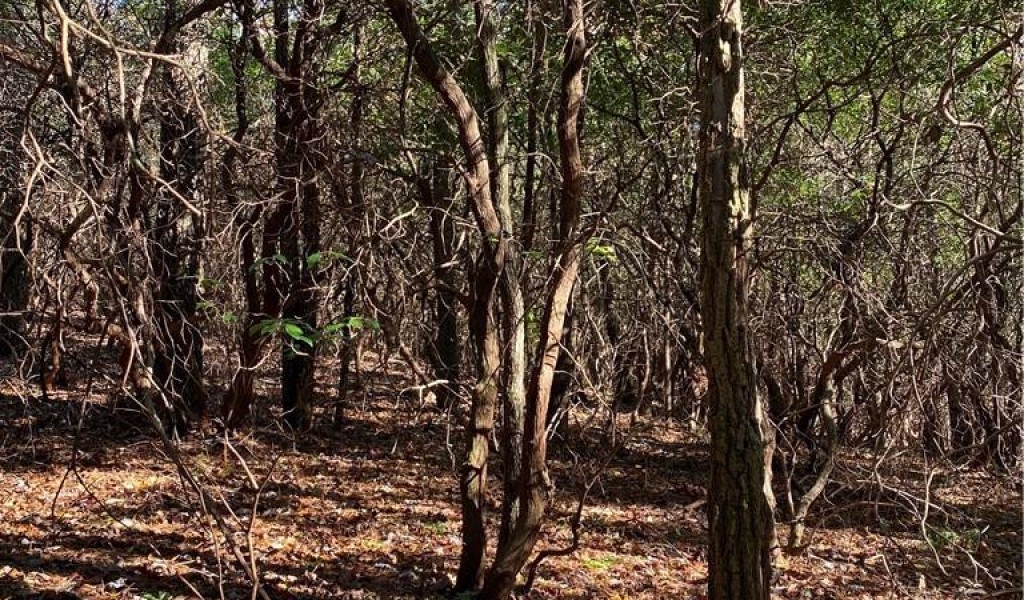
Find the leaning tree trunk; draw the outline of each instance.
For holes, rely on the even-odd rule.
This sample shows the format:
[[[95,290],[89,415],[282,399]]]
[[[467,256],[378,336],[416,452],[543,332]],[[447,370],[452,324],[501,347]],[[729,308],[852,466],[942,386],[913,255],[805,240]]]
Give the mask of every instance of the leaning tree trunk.
[[[711,408],[711,473],[709,489],[710,546],[709,553],[709,598],[713,600],[754,600],[770,598],[771,550],[774,529],[765,418],[757,390],[747,312],[752,227],[747,166],[745,158],[744,90],[741,45],[742,21],[740,0],[703,0],[701,4],[701,47],[699,67],[702,118],[698,167],[699,189],[703,219],[701,305]]]
[[[583,0],[565,0],[563,7],[567,37],[561,81],[560,111],[558,125],[562,186],[559,210],[557,255],[552,270],[535,362],[527,392],[522,472],[518,486],[519,516],[505,543],[501,544],[480,595],[484,599],[503,600],[511,595],[516,577],[529,558],[537,541],[547,505],[551,485],[546,467],[547,432],[547,414],[566,321],[566,315],[579,269],[582,252],[579,225],[583,193],[583,166],[579,140],[580,115],[584,94],[582,75],[586,48]]]
[[[493,429],[501,369],[500,350],[494,300],[498,282],[505,267],[508,245],[490,190],[490,164],[484,147],[479,118],[471,102],[453,76],[443,65],[417,22],[410,0],[386,0],[389,12],[414,57],[420,76],[433,87],[456,122],[459,140],[465,158],[464,173],[469,199],[481,238],[481,246],[471,278],[469,325],[476,347],[477,380],[472,393],[467,453],[460,484],[463,516],[462,533],[462,549],[455,587],[457,592],[475,589],[482,582],[486,547],[485,509],[489,438]]]

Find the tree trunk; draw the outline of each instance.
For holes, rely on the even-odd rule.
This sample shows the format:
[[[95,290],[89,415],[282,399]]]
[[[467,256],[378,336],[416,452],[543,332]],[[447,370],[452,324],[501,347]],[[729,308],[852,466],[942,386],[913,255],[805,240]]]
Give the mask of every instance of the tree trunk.
[[[317,348],[317,313],[321,272],[319,262],[310,258],[320,253],[320,190],[318,179],[323,159],[317,145],[321,136],[319,119],[320,101],[315,80],[315,58],[324,33],[315,26],[325,7],[320,0],[307,0],[296,8],[286,0],[274,0],[273,8],[274,50],[272,59],[263,52],[252,22],[251,5],[243,6],[243,23],[255,54],[274,76],[276,177],[280,200],[265,224],[261,259],[263,272],[263,307],[260,319],[280,319],[281,343],[281,402],[285,421],[292,429],[305,430],[311,425],[315,359]]]
[[[20,146],[23,129],[20,117],[4,111],[0,115],[0,173],[0,358],[14,358],[28,347],[25,337],[25,318],[30,292],[27,257],[33,241],[31,220],[28,210],[22,210],[25,197],[22,180],[26,158]],[[22,88],[22,74],[10,69],[0,59],[0,76],[8,82],[4,92],[12,95],[10,102],[14,101],[14,90],[30,88],[26,77]]]
[[[490,166],[484,146],[477,113],[462,89],[435,54],[429,41],[418,25],[409,0],[386,0],[389,13],[405,40],[414,58],[420,75],[433,87],[455,119],[460,143],[465,158],[464,173],[469,198],[481,237],[481,248],[475,264],[471,286],[469,325],[476,347],[477,382],[473,388],[467,454],[460,485],[463,512],[462,551],[455,587],[457,592],[473,589],[481,584],[486,548],[485,509],[489,436],[493,428],[501,366],[498,327],[494,313],[495,289],[504,269],[508,246],[490,191]]]
[[[709,555],[709,600],[767,600],[770,596],[771,572],[771,547],[774,529],[769,470],[766,466],[766,423],[757,391],[747,319],[748,274],[752,227],[749,203],[749,176],[745,159],[744,91],[741,42],[742,26],[740,0],[703,0],[701,6],[701,47],[699,68],[702,117],[698,166],[703,217],[701,310],[711,406],[711,473],[709,489],[710,546]]]
[[[527,133],[522,220],[522,242],[524,254],[532,250],[537,224],[537,203],[536,196],[539,158],[538,153],[538,139],[541,127],[541,116],[539,108],[539,99],[542,92],[546,63],[547,27],[543,15],[538,14],[539,8],[536,3],[530,3],[529,24],[532,29],[532,57],[530,70],[527,115]]]
[[[359,273],[359,264],[355,257],[359,248],[365,208],[364,187],[364,161],[357,155],[349,168],[347,185],[339,193],[348,239],[349,255],[352,261],[349,265],[344,276],[343,317],[348,320],[356,316],[355,306]],[[351,76],[355,89],[350,110],[349,130],[353,150],[359,153],[362,142],[362,136],[366,90],[360,79],[362,63],[362,26],[356,26],[353,37]],[[335,426],[340,427],[343,422],[345,395],[354,385],[350,380],[352,372],[359,373],[356,332],[347,320],[343,331],[343,340],[340,359],[339,400],[335,414]]]
[[[501,320],[504,363],[506,367],[502,393],[504,420],[501,432],[504,496],[498,544],[507,539],[519,510],[515,492],[522,468],[521,462],[525,412],[526,376],[525,339],[525,306],[519,279],[521,266],[520,252],[509,252],[507,265],[500,279]],[[488,159],[492,167],[490,181],[492,198],[496,205],[503,236],[511,240],[515,230],[511,203],[510,182],[511,164],[508,160],[509,133],[507,105],[497,49],[497,8],[491,0],[476,0],[474,4],[478,31],[478,43],[481,56],[484,106],[488,125]]]
[[[551,485],[546,467],[547,436],[546,429],[548,408],[566,320],[566,315],[580,264],[582,252],[578,229],[582,203],[583,164],[579,141],[579,119],[584,93],[582,76],[586,46],[583,0],[565,0],[563,7],[567,37],[561,81],[562,86],[558,129],[562,182],[558,227],[558,249],[543,317],[535,364],[527,391],[523,456],[523,471],[519,484],[520,514],[506,542],[499,546],[495,560],[480,594],[480,598],[503,600],[511,595],[516,577],[529,558],[536,543],[544,516]]]
[[[317,138],[316,116],[306,104],[296,107],[292,117],[301,123],[294,134],[298,139],[297,156],[290,157],[298,160],[297,184],[288,182],[299,187],[296,205],[299,214],[291,219],[283,247],[291,265],[289,295],[283,310],[284,323],[298,325],[310,342],[286,335],[282,350],[282,406],[286,422],[295,430],[306,430],[311,425],[315,380],[314,366],[318,344],[316,340],[320,262],[309,258],[320,254],[320,195],[317,177],[319,170],[313,141]],[[305,103],[316,102],[311,82],[303,93]]]
[[[449,184],[449,171],[434,165],[430,187],[430,227],[432,243],[435,285],[434,302],[434,320],[436,327],[429,352],[435,379],[448,381],[438,387],[435,392],[439,408],[446,410],[455,399],[460,372],[462,350],[458,334],[458,302],[454,292],[456,288],[454,243],[455,239],[454,219],[451,213],[453,206]]]
[[[14,358],[29,346],[25,338],[25,316],[28,306],[30,291],[27,256],[31,249],[33,238],[32,222],[28,214],[21,214],[22,188],[18,171],[19,160],[12,156],[8,163],[0,167],[10,172],[0,172],[0,247],[0,357]],[[1,154],[13,154],[19,150],[15,148],[0,148]]]
[[[259,204],[247,211],[240,225],[239,264],[246,306],[246,313],[238,344],[239,366],[234,374],[222,406],[221,416],[225,427],[234,428],[246,421],[252,412],[254,371],[258,363],[262,347],[254,327],[257,323],[261,305],[259,282],[256,266],[255,229],[263,214],[262,208]],[[241,207],[243,201],[238,194],[234,179],[234,166],[240,153],[238,149],[247,134],[249,125],[247,107],[246,54],[247,50],[246,37],[244,32],[231,53],[231,66],[234,79],[234,104],[237,126],[232,138],[236,144],[228,147],[221,164],[221,186],[230,206]]]
[[[153,378],[170,400],[168,420],[169,434],[173,437],[183,436],[192,424],[205,417],[207,406],[203,377],[203,336],[197,325],[198,286],[203,237],[201,216],[195,214],[178,198],[183,198],[196,207],[198,180],[203,165],[201,133],[194,115],[173,96],[183,85],[167,67],[163,79],[166,97],[160,112],[160,173],[169,188],[160,190],[156,197],[156,218],[150,235],[150,253],[157,282],[154,310],[155,328]]]

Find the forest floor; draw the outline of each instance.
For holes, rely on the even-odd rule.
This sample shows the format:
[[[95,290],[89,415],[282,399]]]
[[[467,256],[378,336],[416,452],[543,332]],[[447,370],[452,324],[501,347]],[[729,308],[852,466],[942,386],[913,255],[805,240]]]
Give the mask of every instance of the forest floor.
[[[235,515],[226,517],[242,550],[253,549],[262,586],[270,598],[441,598],[452,583],[460,546],[456,458],[462,445],[462,429],[426,402],[396,392],[409,384],[395,373],[366,375],[363,392],[347,398],[343,423],[336,429],[322,413],[313,432],[296,437],[273,426],[273,410],[264,407],[253,430],[226,443],[214,431],[179,444],[180,455],[217,501],[233,507]],[[163,449],[146,434],[139,414],[112,399],[110,379],[80,377],[45,402],[7,367],[0,368],[0,598],[249,598],[252,590],[223,542],[215,543],[211,525]],[[867,457],[843,456],[832,485],[813,514],[808,547],[797,554],[776,557],[776,598],[956,598],[1021,596],[1021,496],[1013,481],[981,472],[926,471],[919,460],[893,454],[876,470]],[[571,539],[569,523],[584,481],[595,481],[583,510],[580,548],[570,555],[547,559],[539,567],[530,598],[702,599],[706,583],[705,443],[664,418],[622,418],[615,443],[587,429],[553,445],[552,470],[557,495],[539,548],[564,548]],[[922,528],[920,511],[928,478],[928,528]],[[269,397],[274,381],[264,377],[261,391]],[[325,380],[320,391],[333,398],[333,387]]]

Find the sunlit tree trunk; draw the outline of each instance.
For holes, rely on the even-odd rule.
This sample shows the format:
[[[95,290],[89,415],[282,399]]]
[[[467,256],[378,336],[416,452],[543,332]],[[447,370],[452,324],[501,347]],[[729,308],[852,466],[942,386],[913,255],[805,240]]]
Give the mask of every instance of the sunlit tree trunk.
[[[433,51],[430,42],[419,26],[409,0],[388,0],[386,4],[391,16],[411,51],[419,73],[436,91],[457,124],[459,142],[464,155],[464,177],[471,206],[481,238],[481,248],[475,261],[470,280],[469,328],[476,347],[477,380],[472,393],[466,456],[460,484],[463,517],[462,530],[462,549],[455,587],[457,592],[475,589],[482,582],[486,549],[485,509],[487,494],[487,467],[490,436],[494,426],[502,364],[495,304],[497,286],[505,267],[508,245],[491,193],[489,162],[477,112],[459,84]]]
[[[484,599],[502,600],[511,596],[517,576],[528,560],[537,541],[547,506],[551,486],[546,465],[548,408],[566,322],[567,310],[573,293],[582,253],[579,224],[583,195],[583,164],[579,141],[580,113],[584,96],[583,77],[586,44],[583,0],[565,0],[563,5],[565,30],[567,35],[562,73],[558,131],[562,185],[558,214],[558,245],[550,279],[535,361],[527,390],[522,472],[517,491],[519,498],[519,515],[507,539],[501,544],[480,595]]]
[[[774,528],[764,410],[758,397],[747,311],[752,227],[745,143],[741,0],[703,0],[701,7],[701,45],[699,70],[701,120],[699,160],[699,191],[703,216],[701,307],[711,410],[711,473],[709,488],[710,547],[709,552],[709,598],[713,600],[753,600],[770,598],[771,572],[771,548]]]
[[[502,356],[505,366],[502,393],[504,420],[501,430],[504,498],[499,540],[506,540],[519,511],[518,500],[515,492],[522,468],[521,462],[525,411],[526,356],[525,351],[525,305],[519,279],[521,266],[520,253],[514,251],[509,253],[506,267],[500,279],[500,287],[502,342]],[[496,205],[503,235],[510,239],[514,237],[515,222],[513,216],[510,185],[511,164],[508,158],[509,134],[508,111],[498,53],[498,7],[490,0],[476,0],[474,4],[477,23],[478,41],[482,65],[484,108],[487,117],[488,143],[487,148],[489,161],[492,166],[490,182],[492,198]]]

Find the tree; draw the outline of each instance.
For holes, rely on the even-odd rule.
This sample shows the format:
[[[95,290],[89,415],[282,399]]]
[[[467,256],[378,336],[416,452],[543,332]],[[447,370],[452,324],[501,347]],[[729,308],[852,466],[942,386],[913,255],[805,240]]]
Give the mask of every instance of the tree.
[[[709,554],[709,597],[713,600],[750,600],[770,598],[771,550],[774,536],[773,504],[770,485],[769,432],[758,393],[753,358],[753,342],[748,325],[749,267],[753,224],[749,198],[749,176],[746,153],[741,0],[705,0],[701,3],[699,77],[701,102],[700,146],[698,160],[699,191],[703,221],[701,252],[701,314],[703,322],[705,360],[709,382],[711,453],[709,492],[710,547]]]
[[[189,88],[188,78],[193,77],[205,67],[198,59],[203,54],[196,43],[184,53],[194,64],[182,65],[191,72],[185,73],[168,65],[160,65],[159,148],[159,175],[164,183],[155,194],[155,219],[148,231],[152,268],[157,281],[154,306],[155,343],[153,377],[171,399],[172,407],[168,412],[169,426],[180,437],[194,424],[207,416],[207,396],[203,383],[203,335],[197,323],[203,237],[203,215],[197,207],[202,206],[200,182],[204,158],[204,135],[193,108],[176,97],[180,90]],[[165,14],[165,46],[158,49],[166,53],[176,53],[189,44],[180,42],[174,3],[170,3]]]
[[[437,57],[430,42],[419,26],[409,0],[388,0],[389,13],[409,47],[421,76],[437,92],[456,124],[465,164],[464,176],[470,203],[481,238],[481,247],[474,265],[470,297],[469,326],[476,345],[476,383],[473,389],[466,457],[460,484],[463,511],[462,550],[455,588],[458,592],[479,587],[484,575],[486,545],[486,529],[484,515],[487,492],[487,469],[489,442],[498,400],[501,365],[495,303],[498,280],[503,276],[508,246],[491,193],[491,170],[477,112],[459,84]]]
[[[240,16],[250,50],[274,79],[274,139],[275,173],[278,196],[264,222],[260,260],[254,262],[250,254],[244,261],[250,270],[258,264],[262,271],[262,302],[259,313],[253,313],[251,301],[242,340],[240,372],[233,380],[223,412],[227,424],[234,424],[249,414],[253,396],[252,377],[241,372],[254,370],[268,330],[281,334],[281,400],[285,420],[292,429],[301,430],[311,427],[315,368],[318,345],[317,314],[321,280],[321,190],[320,175],[324,158],[320,148],[322,99],[317,76],[324,45],[342,19],[327,24],[322,17],[328,6],[320,0],[305,0],[297,5],[287,0],[275,0],[272,5],[273,37],[272,54],[265,51],[256,27],[253,2],[241,2]]]
[[[522,263],[519,252],[509,252],[508,262],[500,280],[500,310],[504,352],[502,357],[504,370],[501,393],[504,418],[502,430],[503,486],[504,497],[499,542],[507,540],[519,512],[516,487],[522,472],[522,458],[526,395],[525,305],[520,282]],[[474,0],[474,7],[478,32],[477,37],[481,66],[482,94],[487,121],[488,141],[487,149],[491,172],[491,194],[496,206],[504,235],[512,238],[516,230],[511,203],[511,174],[512,166],[509,156],[509,110],[504,88],[506,84],[499,68],[498,39],[499,14],[497,5],[490,0]]]
[[[27,257],[32,245],[32,225],[21,183],[24,160],[20,146],[22,130],[20,124],[23,116],[4,108],[0,114],[0,227],[0,357],[16,357],[28,347],[25,336],[26,314],[30,297],[30,282]],[[27,79],[24,75],[0,63],[0,74],[5,82],[0,90],[11,98],[26,95]]]
[[[581,113],[584,97],[583,74],[586,52],[584,5],[582,0],[563,0],[563,20],[567,41],[564,50],[558,123],[558,133],[562,179],[557,240],[545,302],[532,372],[526,394],[525,426],[521,472],[514,500],[519,504],[517,517],[505,543],[501,544],[480,596],[486,599],[501,600],[510,596],[517,576],[528,560],[536,544],[547,507],[551,484],[547,468],[547,434],[548,412],[556,370],[561,353],[568,306],[571,300],[581,261],[584,235],[580,230],[583,194],[583,161],[580,144]]]

